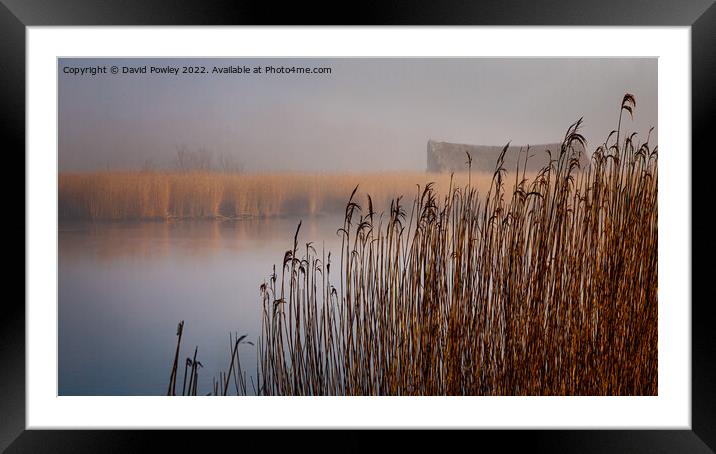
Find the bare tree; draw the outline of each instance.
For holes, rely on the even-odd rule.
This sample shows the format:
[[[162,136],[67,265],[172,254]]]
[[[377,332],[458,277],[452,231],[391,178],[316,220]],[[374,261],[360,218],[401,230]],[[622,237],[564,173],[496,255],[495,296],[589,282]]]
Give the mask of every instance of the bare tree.
[[[179,171],[183,172],[200,170],[201,171],[209,171],[214,170],[214,165],[213,152],[203,147],[201,147],[195,150],[191,150],[185,145],[180,145],[176,147],[175,161],[174,165]]]
[[[238,173],[243,171],[243,163],[234,155],[230,153],[224,152],[219,155],[218,159],[219,163],[219,168],[222,172],[229,173]]]
[[[178,170],[184,172],[188,170],[189,151],[185,145],[180,145],[176,147],[175,165]]]

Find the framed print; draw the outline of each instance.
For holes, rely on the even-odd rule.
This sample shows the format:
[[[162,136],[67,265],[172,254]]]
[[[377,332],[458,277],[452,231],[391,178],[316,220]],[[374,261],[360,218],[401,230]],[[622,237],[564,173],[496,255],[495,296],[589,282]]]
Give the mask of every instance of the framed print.
[[[517,1],[515,15],[497,7],[421,6],[403,14],[388,7],[346,19],[277,15],[247,3],[209,10],[172,5],[172,17],[161,15],[159,4],[100,10],[89,1],[56,11],[45,2],[8,3],[3,9],[4,111],[16,148],[25,148],[25,305],[7,303],[2,441],[9,451],[94,450],[101,445],[136,451],[154,436],[166,447],[193,449],[202,439],[136,429],[333,429],[325,443],[351,450],[369,449],[374,436],[367,429],[480,429],[459,432],[467,441],[509,443],[546,451],[710,452],[716,447],[712,318],[702,279],[709,270],[709,240],[692,256],[692,236],[705,238],[704,225],[691,221],[707,189],[700,160],[713,103],[713,6],[708,2],[644,8],[623,3],[609,10],[585,3],[577,16],[551,5],[536,14]],[[394,446],[423,446],[428,433],[411,432]],[[311,433],[293,432],[280,447],[310,442]],[[244,435],[260,443],[263,432]]]

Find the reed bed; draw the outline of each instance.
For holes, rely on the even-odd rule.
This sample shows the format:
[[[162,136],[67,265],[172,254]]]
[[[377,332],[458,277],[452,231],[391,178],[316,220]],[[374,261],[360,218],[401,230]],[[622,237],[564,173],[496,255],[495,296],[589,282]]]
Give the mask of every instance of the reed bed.
[[[360,197],[356,187],[345,208],[345,218],[337,233],[342,237],[341,250],[334,254],[300,242],[300,224],[281,264],[261,286],[263,312],[262,333],[258,342],[259,394],[273,395],[657,395],[657,148],[636,141],[636,135],[621,136],[621,116],[636,106],[632,95],[626,95],[621,105],[619,127],[591,154],[589,166],[579,164],[585,142],[579,131],[581,120],[572,125],[547,165],[531,179],[524,172],[528,151],[522,152],[513,176],[503,166],[507,146],[498,160],[487,190],[481,193],[468,171],[469,182],[448,182],[446,191],[439,193],[431,182],[419,187],[411,203],[397,196],[383,213],[377,210],[371,196]]]
[[[435,183],[436,187],[446,191],[450,183],[450,175],[418,172],[400,172],[303,174],[299,173],[261,173],[253,174],[191,171],[181,172],[100,171],[89,173],[59,174],[58,205],[60,220],[141,220],[172,219],[227,219],[260,218],[294,215],[314,215],[326,213],[341,213],[347,196],[356,185],[360,184],[361,191],[370,192],[377,207],[387,208],[391,200],[399,195],[412,192],[417,184]],[[491,174],[473,172],[472,179],[475,186],[489,187]],[[456,175],[456,180],[467,183],[468,175]]]

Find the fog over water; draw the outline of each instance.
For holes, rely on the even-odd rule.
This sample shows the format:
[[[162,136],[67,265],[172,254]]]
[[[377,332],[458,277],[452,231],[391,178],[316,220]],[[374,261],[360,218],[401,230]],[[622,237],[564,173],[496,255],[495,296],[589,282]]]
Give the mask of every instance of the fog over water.
[[[644,134],[657,123],[657,59],[234,59],[60,59],[58,66],[59,100],[59,172],[176,168],[178,150],[188,151],[190,157],[203,148],[214,157],[214,165],[224,158],[246,172],[390,172],[371,175],[182,175],[136,174],[61,175],[58,193],[59,220],[58,243],[58,395],[166,395],[176,347],[178,321],[186,321],[179,359],[180,368],[197,348],[200,363],[199,395],[212,391],[213,378],[229,367],[229,335],[244,335],[255,344],[261,334],[263,303],[259,289],[293,246],[297,227],[300,221],[299,247],[311,241],[322,254],[332,252],[334,268],[339,266],[344,206],[358,177],[361,190],[373,193],[376,208],[388,207],[397,188],[409,188],[405,200],[409,209],[415,184],[425,184],[428,177],[443,187],[466,176],[425,174],[427,140],[487,145],[548,143],[560,141],[569,125],[584,115],[584,134],[592,151],[617,125],[620,104],[625,91],[636,95],[635,121],[625,117],[622,130]],[[210,74],[213,66],[286,67],[294,66],[330,68],[330,74]],[[121,68],[205,66],[209,74],[122,74]],[[256,347],[243,344],[239,356],[248,381],[257,380]],[[473,167],[467,177],[474,187],[492,182],[491,175],[477,176]],[[106,74],[70,73],[100,66],[108,68]],[[181,389],[183,369],[177,378]],[[108,71],[116,65],[119,75]]]
[[[199,346],[198,358],[205,368],[201,372],[199,391],[203,394],[212,391],[212,378],[228,368],[229,333],[245,335],[255,343],[261,332],[262,302],[258,285],[268,281],[273,265],[280,262],[284,251],[291,246],[298,220],[294,218],[233,222],[156,222],[64,223],[59,228],[58,391],[60,395],[160,395],[165,393],[176,346],[176,326],[181,319],[186,322],[181,353],[181,362]],[[314,241],[317,248],[336,251],[341,243],[336,231],[340,218],[303,218],[300,238],[303,242]],[[246,344],[241,350],[242,371],[247,372],[247,381],[256,380],[256,348]],[[184,375],[181,370],[179,387]]]
[[[216,156],[229,156],[246,171],[319,171],[424,170],[427,139],[489,145],[557,142],[572,122],[584,115],[584,133],[592,149],[617,125],[620,101],[625,91],[635,94],[637,102],[635,121],[625,120],[624,127],[644,135],[657,123],[657,59],[645,59],[482,59],[478,58],[400,59],[59,59],[59,168],[61,172],[113,169],[165,168],[174,165],[177,149],[206,149]],[[118,74],[76,75],[65,73],[63,67],[86,67],[96,65],[137,67],[146,65],[162,67],[205,66],[209,72],[215,65],[331,67],[331,74]]]

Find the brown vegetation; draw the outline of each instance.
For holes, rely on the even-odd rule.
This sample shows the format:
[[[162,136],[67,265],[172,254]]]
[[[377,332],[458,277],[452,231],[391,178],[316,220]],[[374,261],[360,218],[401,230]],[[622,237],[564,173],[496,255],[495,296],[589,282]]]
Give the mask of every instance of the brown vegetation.
[[[317,252],[311,244],[299,245],[300,225],[279,269],[261,288],[263,295],[263,327],[259,345],[261,394],[288,395],[657,395],[657,150],[634,142],[635,134],[609,144],[616,131],[593,153],[591,167],[580,168],[579,161],[584,139],[578,132],[581,120],[570,127],[556,158],[529,182],[519,170],[508,182],[501,155],[489,190],[482,198],[474,187],[454,185],[441,197],[430,183],[420,189],[411,205],[397,198],[383,217],[376,213],[369,197],[361,205],[353,194],[345,208],[342,251],[335,255]],[[621,109],[631,113],[633,97],[626,95]]]
[[[383,214],[376,210],[372,196],[359,197],[356,187],[345,206],[341,249],[335,256],[310,244],[299,245],[300,222],[290,249],[284,253],[282,264],[261,287],[263,311],[262,333],[257,346],[257,393],[264,395],[656,395],[658,391],[657,300],[658,175],[657,148],[635,142],[636,133],[621,139],[617,130],[593,153],[589,167],[579,165],[584,142],[579,130],[581,120],[571,126],[554,158],[532,179],[527,178],[522,164],[511,177],[503,166],[507,146],[501,154],[487,190],[482,195],[473,183],[450,183],[441,195],[430,182],[417,189],[412,204],[396,197]],[[229,370],[215,383],[214,394],[226,394],[233,367],[233,352]],[[636,100],[626,94],[619,111],[631,114]],[[176,355],[170,385],[176,382]],[[235,379],[236,394],[246,390]]]
[[[360,184],[362,192],[371,194],[377,208],[387,207],[392,199],[406,193],[412,193],[417,185],[434,182],[437,188],[448,189],[451,175],[416,172],[379,172],[367,174],[321,174],[275,173],[253,174],[214,172],[131,172],[105,171],[89,173],[59,174],[58,205],[60,219],[97,220],[258,218],[291,215],[311,215],[329,212],[340,213],[347,197],[355,186]],[[473,185],[488,188],[491,178],[490,173],[473,174]],[[458,175],[455,180],[467,182],[467,175]]]

